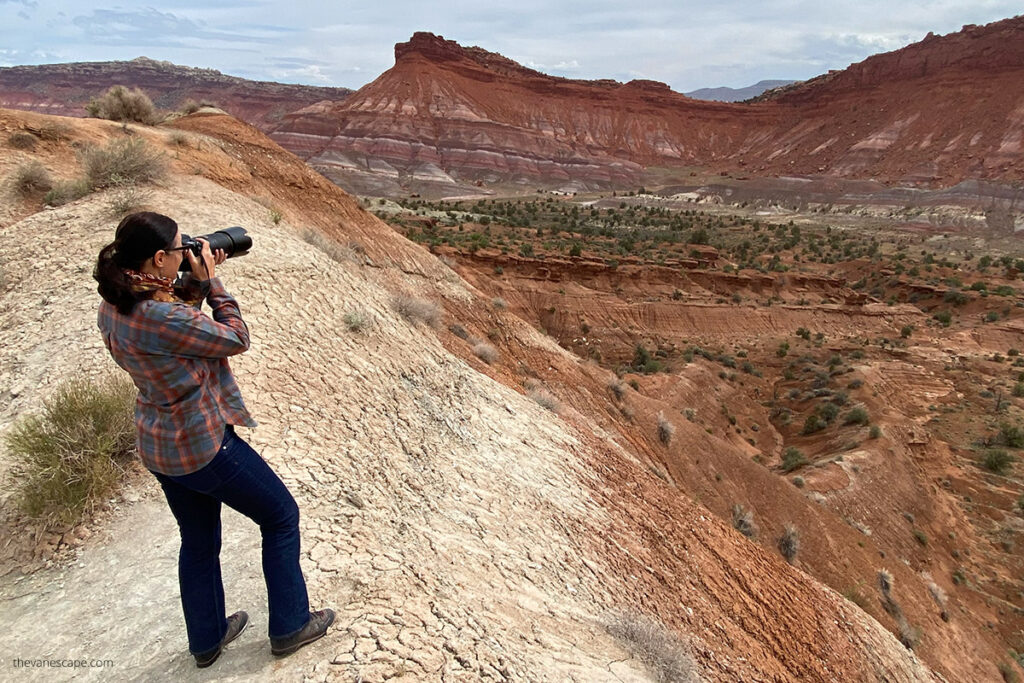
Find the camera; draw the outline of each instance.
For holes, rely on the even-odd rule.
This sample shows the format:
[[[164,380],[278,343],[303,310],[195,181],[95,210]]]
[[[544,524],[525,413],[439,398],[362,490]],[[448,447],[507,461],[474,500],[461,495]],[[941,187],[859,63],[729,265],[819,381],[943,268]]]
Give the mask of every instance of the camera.
[[[224,251],[229,258],[246,254],[252,246],[252,239],[247,233],[246,228],[234,226],[205,235],[199,237],[209,242],[211,251],[215,252],[219,249]],[[202,243],[198,240],[182,233],[182,246],[199,258],[202,251]],[[182,273],[192,270],[189,260],[184,258],[179,268]]]

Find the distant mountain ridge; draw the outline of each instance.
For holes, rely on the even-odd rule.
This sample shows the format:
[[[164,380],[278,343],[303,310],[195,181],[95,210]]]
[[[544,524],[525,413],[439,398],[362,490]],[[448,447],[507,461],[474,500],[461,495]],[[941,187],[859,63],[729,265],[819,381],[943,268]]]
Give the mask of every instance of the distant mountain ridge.
[[[791,85],[797,82],[793,80],[761,80],[755,84],[741,88],[720,87],[712,88],[703,88],[683,94],[694,99],[729,102],[740,102],[761,95],[766,91],[774,88]]]
[[[415,33],[409,41],[395,46],[395,66],[342,102],[322,102],[284,116],[270,137],[352,191],[393,193],[425,184],[458,192],[474,186],[500,183],[549,185],[565,189],[627,186],[640,180],[645,167],[699,166],[751,175],[825,175],[945,188],[966,179],[1019,181],[1024,174],[1024,17],[1016,17],[920,42],[813,79],[768,91],[752,104],[694,100],[655,81],[575,80],[544,75],[478,47],[467,48],[430,33]]]
[[[20,109],[67,116],[85,116],[85,103],[113,85],[138,87],[145,91],[160,109],[178,109],[187,99],[210,101],[237,117],[261,128],[266,128],[276,123],[284,114],[322,100],[342,100],[351,93],[351,89],[255,81],[227,75],[213,69],[190,67],[140,57],[130,61],[86,62],[0,68],[0,108]]]

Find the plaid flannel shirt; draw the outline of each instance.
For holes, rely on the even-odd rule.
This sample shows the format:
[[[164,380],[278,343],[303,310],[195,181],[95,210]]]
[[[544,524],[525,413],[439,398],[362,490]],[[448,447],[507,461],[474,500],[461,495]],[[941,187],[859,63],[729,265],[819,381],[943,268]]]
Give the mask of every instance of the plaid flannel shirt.
[[[236,300],[228,294],[218,278],[210,278],[207,300],[212,309],[212,319],[196,307],[184,303],[149,300],[138,302],[130,315],[122,315],[107,301],[101,303],[97,322],[106,346],[116,363],[128,372],[139,391],[135,409],[138,454],[148,469],[172,476],[187,474],[202,468],[213,459],[221,444],[227,424],[256,427],[244,404],[226,357],[248,350],[249,333]]]

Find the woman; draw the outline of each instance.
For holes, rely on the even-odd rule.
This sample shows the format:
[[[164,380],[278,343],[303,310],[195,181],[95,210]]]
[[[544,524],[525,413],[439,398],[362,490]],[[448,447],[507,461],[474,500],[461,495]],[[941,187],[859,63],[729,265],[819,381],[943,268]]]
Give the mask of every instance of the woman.
[[[244,631],[249,618],[243,610],[226,617],[219,559],[221,544],[220,509],[223,502],[259,524],[262,535],[262,564],[268,593],[270,650],[277,656],[287,655],[324,635],[335,617],[330,608],[310,613],[305,583],[299,564],[300,543],[297,506],[290,492],[265,462],[234,430],[233,425],[256,426],[243,402],[227,359],[249,349],[249,334],[235,299],[228,294],[214,271],[227,257],[222,250],[212,253],[205,239],[199,259],[182,242],[181,234],[174,220],[154,212],[129,214],[118,226],[114,241],[101,250],[94,273],[102,299],[97,320],[106,346],[118,365],[130,374],[139,391],[135,410],[138,454],[160,483],[180,529],[179,582],[190,651],[199,667],[211,666],[226,645]],[[193,270],[182,286],[173,282],[186,256]],[[212,309],[212,319],[199,310],[204,297]]]

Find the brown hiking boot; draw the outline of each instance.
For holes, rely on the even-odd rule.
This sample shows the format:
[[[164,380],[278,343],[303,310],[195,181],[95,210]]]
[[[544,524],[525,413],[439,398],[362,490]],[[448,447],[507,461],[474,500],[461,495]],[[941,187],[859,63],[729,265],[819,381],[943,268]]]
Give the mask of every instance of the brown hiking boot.
[[[240,635],[245,629],[248,623],[248,614],[244,611],[239,611],[227,617],[227,631],[221,642],[216,649],[208,653],[194,655],[196,662],[197,668],[204,668],[213,664],[220,655],[224,647]]]
[[[289,655],[306,645],[315,641],[324,636],[328,629],[335,619],[335,613],[329,608],[310,613],[310,619],[304,627],[293,635],[283,638],[271,638],[272,655],[279,657]]]

